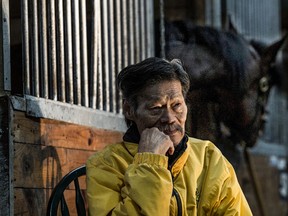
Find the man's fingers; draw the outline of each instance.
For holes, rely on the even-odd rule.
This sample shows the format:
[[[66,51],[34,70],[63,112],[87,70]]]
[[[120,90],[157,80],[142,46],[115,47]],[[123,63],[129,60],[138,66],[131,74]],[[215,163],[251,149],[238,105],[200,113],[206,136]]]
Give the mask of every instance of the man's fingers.
[[[141,135],[140,141],[139,143],[138,152],[150,152],[158,154],[168,154],[170,155],[174,153],[174,148],[173,143],[168,135],[158,129],[159,128],[153,127],[155,128],[148,128],[144,130],[143,131]]]
[[[175,148],[173,147],[169,147],[168,152],[167,150],[168,155],[173,155],[174,153]]]

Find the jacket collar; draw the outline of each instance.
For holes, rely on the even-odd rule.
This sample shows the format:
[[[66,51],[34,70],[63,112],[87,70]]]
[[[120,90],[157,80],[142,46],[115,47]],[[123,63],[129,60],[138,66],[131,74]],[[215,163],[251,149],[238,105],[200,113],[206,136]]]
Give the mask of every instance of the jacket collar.
[[[140,140],[140,134],[139,134],[137,126],[133,123],[128,129],[124,135],[123,138],[124,141],[127,142],[137,143],[138,144]]]

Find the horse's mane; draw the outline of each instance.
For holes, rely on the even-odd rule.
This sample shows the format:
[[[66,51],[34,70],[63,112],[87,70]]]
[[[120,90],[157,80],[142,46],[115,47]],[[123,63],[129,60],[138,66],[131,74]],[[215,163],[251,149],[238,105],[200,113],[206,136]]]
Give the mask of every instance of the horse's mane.
[[[224,64],[225,80],[223,80],[223,84],[225,81],[225,88],[229,89],[238,94],[242,93],[247,89],[246,82],[247,75],[245,72],[251,60],[251,50],[249,50],[249,44],[240,36],[232,32],[228,32],[220,31],[210,27],[205,26],[196,26],[188,22],[182,21],[177,21],[175,22],[165,24],[167,25],[166,30],[167,52],[173,52],[173,49],[175,49],[175,44],[179,43],[190,45],[195,44],[193,45],[201,46],[212,55]],[[256,58],[256,51],[255,56]]]

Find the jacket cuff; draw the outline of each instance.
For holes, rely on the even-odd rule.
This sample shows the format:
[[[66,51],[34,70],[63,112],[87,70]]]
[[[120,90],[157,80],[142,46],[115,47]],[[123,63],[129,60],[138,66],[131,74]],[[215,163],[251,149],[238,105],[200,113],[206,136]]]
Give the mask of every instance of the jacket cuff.
[[[133,163],[136,164],[142,164],[144,163],[152,165],[159,166],[167,168],[168,166],[168,157],[164,155],[155,154],[153,153],[146,152],[144,153],[138,153],[134,156],[134,160]]]

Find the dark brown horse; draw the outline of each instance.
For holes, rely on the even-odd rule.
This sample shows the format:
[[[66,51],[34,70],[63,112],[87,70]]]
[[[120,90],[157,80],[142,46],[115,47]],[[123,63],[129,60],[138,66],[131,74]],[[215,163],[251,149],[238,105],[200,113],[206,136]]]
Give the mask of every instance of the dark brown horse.
[[[167,24],[165,29],[166,33],[166,58],[170,59],[175,58],[179,58],[184,64],[189,74],[191,82],[191,86],[188,97],[189,107],[189,116],[187,126],[187,130],[192,136],[213,141],[222,151],[235,167],[239,162],[239,154],[237,154],[237,144],[244,144],[250,147],[255,145],[257,139],[263,128],[266,103],[270,88],[274,83],[276,75],[271,68],[276,56],[285,39],[280,40],[269,46],[257,46],[261,43],[251,43],[238,34],[234,31],[220,31],[210,27],[193,26],[191,23],[181,21]]]

